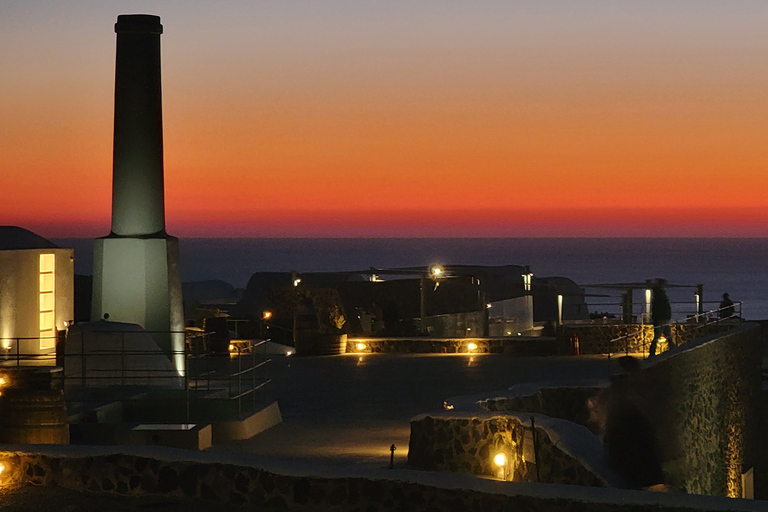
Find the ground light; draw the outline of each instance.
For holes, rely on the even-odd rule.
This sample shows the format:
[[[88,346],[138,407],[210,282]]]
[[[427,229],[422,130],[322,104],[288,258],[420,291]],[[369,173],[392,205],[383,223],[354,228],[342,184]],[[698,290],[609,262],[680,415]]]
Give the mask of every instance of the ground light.
[[[10,378],[7,374],[3,373],[0,373],[0,395],[1,397],[5,389],[6,388],[10,386]]]
[[[7,460],[2,460],[4,461],[0,461],[0,488],[1,488],[7,485],[12,482],[11,466]]]
[[[508,455],[503,451],[495,454],[493,458],[493,463],[499,468],[498,475],[499,480],[507,480],[508,473],[509,459]]]

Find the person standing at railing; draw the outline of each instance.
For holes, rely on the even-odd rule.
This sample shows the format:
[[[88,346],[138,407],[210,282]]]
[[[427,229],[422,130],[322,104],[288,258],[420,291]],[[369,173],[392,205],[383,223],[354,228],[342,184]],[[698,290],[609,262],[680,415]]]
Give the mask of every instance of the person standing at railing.
[[[734,302],[730,298],[727,292],[722,294],[722,300],[719,306],[719,318],[722,319],[728,318],[734,315],[735,310],[734,306]]]
[[[671,307],[669,299],[663,287],[666,282],[664,279],[658,279],[654,281],[651,291],[651,318],[654,328],[654,336],[651,342],[649,352],[649,356],[655,356],[658,343],[663,337],[671,347],[675,345],[672,341],[671,329],[669,323],[671,319]]]

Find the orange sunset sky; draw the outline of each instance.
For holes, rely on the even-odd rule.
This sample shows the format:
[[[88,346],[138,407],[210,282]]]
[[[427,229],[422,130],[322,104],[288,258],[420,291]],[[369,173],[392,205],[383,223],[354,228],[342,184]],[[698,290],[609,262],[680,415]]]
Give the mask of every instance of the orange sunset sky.
[[[143,12],[160,15],[165,29],[162,39],[167,230],[179,236],[768,236],[768,4],[764,1],[623,1],[615,0],[487,1],[307,1],[155,2],[10,0],[0,3],[0,169],[5,198],[0,204],[0,224],[20,225],[48,237],[99,236],[109,233],[115,36],[113,26],[118,14]]]

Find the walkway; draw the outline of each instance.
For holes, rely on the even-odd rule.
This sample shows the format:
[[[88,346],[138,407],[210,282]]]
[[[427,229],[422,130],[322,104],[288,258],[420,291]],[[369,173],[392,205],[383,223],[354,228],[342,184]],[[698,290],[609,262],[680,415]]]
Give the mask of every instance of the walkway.
[[[440,410],[445,399],[458,395],[475,394],[503,389],[521,382],[567,382],[579,379],[601,379],[610,376],[610,364],[604,356],[554,357],[516,357],[500,354],[458,355],[349,354],[342,356],[304,358],[276,356],[268,368],[273,381],[269,386],[269,398],[278,400],[283,416],[283,423],[249,440],[212,447],[214,451],[234,451],[248,453],[271,459],[294,461],[298,464],[321,464],[339,466],[361,465],[380,468],[388,465],[391,445],[396,444],[395,463],[400,466],[406,461],[410,428],[409,419],[421,413]]]

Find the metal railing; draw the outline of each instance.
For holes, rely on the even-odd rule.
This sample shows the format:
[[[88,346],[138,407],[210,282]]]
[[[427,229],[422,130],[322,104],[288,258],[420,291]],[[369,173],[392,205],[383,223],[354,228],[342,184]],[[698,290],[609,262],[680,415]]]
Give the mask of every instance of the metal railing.
[[[272,381],[266,375],[266,367],[271,360],[267,356],[267,340],[238,340],[224,351],[211,351],[208,341],[210,333],[187,333],[183,331],[87,331],[79,340],[75,337],[65,342],[63,335],[56,338],[56,349],[43,354],[24,350],[22,346],[37,342],[40,338],[12,338],[0,339],[0,367],[59,366],[63,368],[65,399],[80,403],[89,402],[105,404],[105,393],[95,392],[109,387],[108,395],[117,400],[134,396],[140,392],[160,389],[183,390],[186,422],[197,421],[198,402],[212,396],[236,402],[238,418],[257,407],[259,391]],[[136,345],[134,337],[143,335],[185,336],[183,350],[166,351],[159,348],[131,349]],[[100,336],[98,346],[95,338],[87,339],[90,334]],[[183,368],[176,368],[174,361],[183,361]]]
[[[683,319],[674,321],[658,326],[653,326],[654,329],[661,329],[661,333],[670,332],[673,337],[678,333],[677,340],[665,340],[664,343],[672,342],[676,347],[685,344],[699,338],[697,332],[710,329],[714,326],[730,324],[733,320],[742,321],[742,302],[739,301],[730,306],[716,308],[702,313],[688,316]],[[640,346],[643,357],[647,357],[650,347],[650,342],[645,342],[646,330],[640,330],[610,340],[608,358],[615,354],[623,353],[628,355]],[[617,345],[623,345],[623,349],[613,353],[610,348]],[[641,342],[634,341],[640,338]]]

